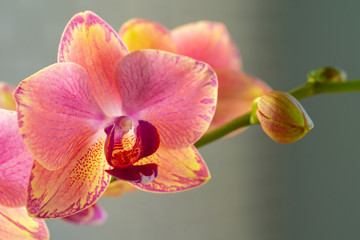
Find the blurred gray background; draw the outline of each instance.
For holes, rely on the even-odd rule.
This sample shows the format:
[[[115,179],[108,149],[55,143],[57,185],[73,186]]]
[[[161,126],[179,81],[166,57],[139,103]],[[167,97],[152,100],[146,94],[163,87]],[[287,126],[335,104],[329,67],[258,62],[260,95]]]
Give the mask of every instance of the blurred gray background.
[[[47,221],[53,239],[135,239],[180,240],[184,239],[305,240],[360,239],[359,221],[360,217],[359,197],[360,171],[359,149],[360,92],[317,96],[302,101],[316,127],[303,139],[293,144],[283,145],[275,143],[264,134],[259,126],[252,127],[240,135],[211,144],[200,150],[207,162],[213,178],[203,187],[183,193],[162,195],[140,192],[126,195],[118,199],[102,199],[101,203],[109,214],[107,224],[97,227],[78,227],[56,220]],[[271,1],[249,0],[222,0],[142,1],[138,0],[124,1],[107,0],[95,1],[70,0],[54,1],[36,0],[10,1],[0,0],[0,80],[15,84],[41,69],[55,62],[59,40],[66,23],[78,11],[91,10],[98,14],[116,30],[128,19],[138,17],[155,20],[170,28],[186,23],[204,19],[224,22],[241,52],[245,70],[264,80],[275,89],[286,91],[305,83],[307,72],[327,65],[343,67],[348,73],[349,79],[360,79],[360,14],[360,1],[275,0]]]

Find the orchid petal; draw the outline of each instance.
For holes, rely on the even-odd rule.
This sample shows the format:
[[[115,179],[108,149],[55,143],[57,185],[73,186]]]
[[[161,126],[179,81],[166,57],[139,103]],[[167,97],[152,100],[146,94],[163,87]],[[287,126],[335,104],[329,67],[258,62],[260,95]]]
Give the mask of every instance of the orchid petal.
[[[85,209],[94,204],[100,197],[105,190],[110,181],[110,177],[105,171],[108,167],[103,151],[104,136],[100,138],[96,138],[77,155],[69,164],[62,168],[54,171],[50,171],[42,167],[39,163],[35,161],[31,172],[28,190],[27,207],[30,216],[41,218],[53,218],[64,217],[72,215]]]
[[[214,117],[208,131],[215,129],[244,114],[251,110],[252,103],[254,99],[258,97],[271,90],[270,87],[260,80],[248,74],[242,72],[238,72],[226,69],[215,69],[218,77],[219,83],[218,101]]]
[[[241,62],[240,55],[227,30],[225,25],[221,23],[204,21],[199,21],[201,22],[190,23],[176,28],[172,30],[173,39],[178,49],[179,54],[185,55],[207,63],[214,68],[228,68],[237,71],[241,71]]]
[[[163,26],[155,22],[143,19],[132,19],[123,24],[119,31],[119,35],[126,45],[131,52],[142,49],[155,49],[167,51],[175,53],[177,51],[174,43],[172,40],[170,31]]]
[[[186,147],[197,141],[200,137],[207,129],[212,119],[215,108],[217,96],[217,80],[216,75],[212,69],[206,64],[187,57],[159,51],[151,50],[139,50],[124,57],[119,63],[117,73],[120,95],[128,101],[123,103],[123,109],[126,115],[134,119],[142,119],[147,121],[156,127],[160,135],[160,143],[172,148]]]
[[[33,163],[33,159],[27,150],[18,130],[16,112],[0,109],[0,146],[1,144],[0,153],[0,205],[10,207],[19,207],[25,205],[26,195],[26,190],[31,168]]]
[[[60,63],[49,66],[25,80],[21,82],[15,93],[15,97],[18,105],[18,118],[20,131],[30,152],[37,161],[46,168],[53,170],[63,167],[71,158],[77,154],[80,150],[88,141],[101,127],[105,117],[100,107],[92,96],[91,89],[87,83],[88,79],[87,75],[79,65],[71,63]]]
[[[121,99],[116,87],[114,75],[114,68],[117,63],[128,51],[116,32],[108,24],[95,14],[87,11],[76,15],[70,20],[63,33],[59,48],[58,59],[59,62],[72,62],[81,65],[88,73],[90,77],[89,82],[95,97],[101,106],[108,115],[118,114],[121,109]]]
[[[2,82],[0,82],[0,108],[6,109],[9,110],[16,110],[16,105],[15,101],[13,97],[13,92],[15,91],[15,87],[12,86],[12,85]]]
[[[133,186],[126,181],[116,180],[110,183],[105,192],[103,195],[103,197],[119,197],[124,193],[128,193],[133,192],[139,190]]]
[[[90,207],[82,211],[70,216],[62,218],[62,220],[63,220],[70,223],[81,225],[91,226],[96,225],[101,225],[106,221],[107,215],[107,214],[103,208],[98,204],[95,204]]]
[[[160,148],[155,155],[158,157],[159,163],[158,177],[148,184],[132,183],[135,186],[142,190],[153,192],[174,192],[183,191],[200,186],[207,182],[210,178],[210,174],[206,165],[200,154],[195,147],[191,146],[191,147],[173,150],[175,149]]]
[[[44,220],[36,219],[29,217],[26,211],[25,207],[17,208],[9,208],[0,206],[0,239],[23,240],[44,240],[49,239],[49,233]]]

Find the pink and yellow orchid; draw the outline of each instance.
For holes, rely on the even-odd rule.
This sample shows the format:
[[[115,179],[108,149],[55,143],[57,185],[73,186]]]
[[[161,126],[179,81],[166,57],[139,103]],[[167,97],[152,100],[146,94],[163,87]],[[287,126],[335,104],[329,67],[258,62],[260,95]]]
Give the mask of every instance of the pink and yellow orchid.
[[[127,46],[130,51],[142,49],[157,49],[164,50],[183,55],[208,63],[215,71],[217,75],[219,84],[219,92],[217,105],[215,115],[210,126],[209,131],[219,127],[232,120],[250,111],[252,102],[256,98],[271,89],[264,82],[244,72],[243,73],[241,60],[239,52],[237,48],[234,44],[224,24],[215,22],[201,21],[180,26],[170,31],[158,23],[152,21],[141,19],[131,19],[120,28],[119,35]]]
[[[49,233],[46,225],[43,220],[35,219],[29,217],[25,208],[26,194],[27,185],[33,161],[32,157],[29,155],[18,131],[16,112],[3,109],[0,109],[0,130],[1,134],[0,141],[1,148],[0,149],[0,239],[32,239],[36,240],[49,239]],[[3,96],[4,93],[0,93],[0,97]]]
[[[191,58],[155,50],[143,50],[130,53],[117,34],[109,25],[93,13],[86,12],[75,15],[68,24],[61,39],[57,63],[42,70],[20,83],[15,93],[17,103],[19,130],[27,147],[35,160],[30,176],[27,199],[27,209],[30,215],[40,218],[50,218],[65,217],[81,211],[91,206],[101,197],[108,185],[111,176],[127,181],[141,190],[156,192],[171,192],[180,191],[199,186],[206,182],[210,176],[205,163],[199,153],[193,145],[209,127],[215,110],[217,95],[217,78],[211,67],[204,63]]]

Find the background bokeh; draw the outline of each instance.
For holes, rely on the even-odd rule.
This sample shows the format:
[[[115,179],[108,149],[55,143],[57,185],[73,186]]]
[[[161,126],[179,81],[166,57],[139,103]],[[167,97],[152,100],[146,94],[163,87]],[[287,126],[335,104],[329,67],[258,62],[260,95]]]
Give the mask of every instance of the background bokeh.
[[[359,239],[360,197],[359,189],[360,179],[359,139],[360,129],[360,92],[354,93],[316,96],[302,101],[316,127],[303,139],[293,144],[283,145],[273,142],[264,134],[259,126],[252,127],[238,136],[216,142],[200,149],[207,162],[213,178],[203,187],[183,193],[162,195],[140,192],[126,195],[118,199],[104,199],[100,201],[109,214],[107,224],[97,227],[77,227],[55,219],[47,221],[53,239],[85,239],[89,240],[108,239],[151,239],[164,240],[201,239],[216,240],[220,239],[277,240]],[[349,79],[360,79],[360,27],[360,1],[276,0],[269,1],[253,0],[202,0],[162,1],[68,0],[56,1],[34,0],[12,1],[0,0],[0,80],[15,84],[41,69],[55,62],[59,40],[66,23],[77,12],[91,9],[117,30],[128,19],[138,17],[155,20],[170,28],[186,23],[203,19],[224,22],[241,52],[246,71],[261,78],[275,89],[286,91],[304,83],[308,71],[328,65],[343,67],[348,73]]]

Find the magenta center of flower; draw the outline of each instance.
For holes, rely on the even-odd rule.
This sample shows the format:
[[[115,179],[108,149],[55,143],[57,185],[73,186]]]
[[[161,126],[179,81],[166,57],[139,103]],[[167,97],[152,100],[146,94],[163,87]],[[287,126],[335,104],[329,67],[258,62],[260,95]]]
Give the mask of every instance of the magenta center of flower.
[[[130,118],[126,116],[122,116],[116,118],[109,126],[104,129],[107,136],[105,143],[105,155],[108,163],[113,169],[106,171],[108,173],[116,178],[127,181],[146,184],[150,182],[157,177],[157,173],[158,165],[154,163],[142,164],[135,164],[141,159],[150,156],[156,152],[160,143],[160,137],[156,128],[150,123],[143,120],[139,120],[134,124]]]

